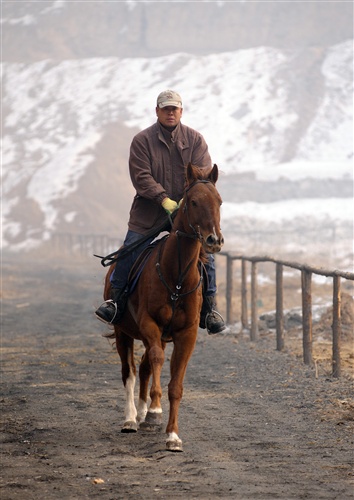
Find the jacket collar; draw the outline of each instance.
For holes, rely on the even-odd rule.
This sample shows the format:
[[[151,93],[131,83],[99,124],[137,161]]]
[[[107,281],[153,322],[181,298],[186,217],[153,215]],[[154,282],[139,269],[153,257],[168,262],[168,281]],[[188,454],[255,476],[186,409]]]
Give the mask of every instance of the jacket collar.
[[[157,123],[158,135],[159,139],[168,144],[168,139],[170,135],[172,142],[176,143],[177,146],[181,149],[185,149],[189,146],[184,132],[182,123],[180,121],[175,129],[171,132],[170,132],[160,124],[160,123],[157,119]]]

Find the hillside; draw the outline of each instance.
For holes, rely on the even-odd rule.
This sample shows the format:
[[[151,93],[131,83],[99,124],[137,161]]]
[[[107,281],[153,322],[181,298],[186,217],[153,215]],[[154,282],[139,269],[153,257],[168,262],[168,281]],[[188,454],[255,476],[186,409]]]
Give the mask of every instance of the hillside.
[[[331,3],[325,6],[306,2],[286,4],[275,2],[259,4],[256,16],[255,2],[184,4],[149,2],[90,2],[83,11],[80,2],[5,2],[2,11],[4,49],[2,68],[3,101],[2,106],[3,143],[3,248],[11,251],[38,247],[59,233],[86,234],[108,234],[117,238],[117,245],[124,235],[133,191],[126,168],[130,142],[134,134],[154,121],[156,96],[164,88],[176,88],[184,99],[184,123],[200,130],[208,142],[213,160],[221,170],[219,189],[225,201],[223,228],[226,239],[231,246],[259,248],[259,240],[268,249],[281,244],[284,223],[291,242],[298,244],[322,242],[336,253],[340,245],[347,256],[352,235],[352,209],[353,107],[352,96],[353,34],[348,25],[348,4]],[[278,206],[281,215],[293,202],[305,210],[299,221],[270,220],[265,224],[259,213],[274,213],[275,202],[288,204]],[[194,27],[192,44],[188,37],[194,19],[208,26],[208,48],[203,47]],[[144,12],[145,20],[138,30],[140,43],[133,44],[133,25]],[[180,30],[171,31],[172,13],[181,21]],[[237,19],[245,25],[235,34],[230,27]],[[116,43],[112,42],[110,24],[115,27]],[[231,221],[227,213],[241,214]],[[165,36],[168,30],[176,36]]]

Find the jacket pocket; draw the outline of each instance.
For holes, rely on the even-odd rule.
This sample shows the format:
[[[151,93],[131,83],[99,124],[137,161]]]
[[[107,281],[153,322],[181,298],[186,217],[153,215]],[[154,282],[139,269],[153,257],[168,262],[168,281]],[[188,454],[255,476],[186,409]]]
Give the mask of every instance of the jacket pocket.
[[[134,199],[131,209],[130,214],[130,224],[131,224],[142,229],[149,229],[153,227],[159,220],[164,213],[163,208],[158,205],[154,202],[145,198],[139,196]]]

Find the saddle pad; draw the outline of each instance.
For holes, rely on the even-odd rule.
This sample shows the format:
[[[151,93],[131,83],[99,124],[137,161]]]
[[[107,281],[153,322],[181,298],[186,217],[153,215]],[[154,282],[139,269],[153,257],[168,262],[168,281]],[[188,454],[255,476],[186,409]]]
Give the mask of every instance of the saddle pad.
[[[157,245],[165,241],[168,236],[167,234],[166,236],[149,244],[149,246],[145,248],[137,258],[133,265],[128,278],[128,283],[129,295],[134,290],[138,282],[140,276],[147,262],[150,257],[153,250]]]

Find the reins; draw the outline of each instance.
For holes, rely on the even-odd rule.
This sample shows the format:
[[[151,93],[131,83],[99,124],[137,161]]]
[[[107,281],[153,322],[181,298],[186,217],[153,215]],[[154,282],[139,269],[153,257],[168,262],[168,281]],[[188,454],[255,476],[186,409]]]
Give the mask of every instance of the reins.
[[[193,230],[193,234],[187,233],[177,229],[175,232],[177,240],[178,266],[178,279],[174,291],[168,284],[162,273],[160,264],[161,256],[166,240],[161,244],[158,252],[156,264],[155,264],[160,280],[166,288],[170,294],[170,298],[172,302],[172,315],[168,325],[165,326],[164,333],[166,334],[169,330],[171,326],[176,309],[177,301],[181,298],[190,295],[200,287],[203,281],[203,275],[207,276],[204,264],[199,260],[199,269],[200,277],[198,282],[195,287],[185,292],[181,293],[183,282],[191,267],[193,261],[190,261],[186,268],[182,270],[180,241],[181,237],[185,237],[197,240],[202,241],[202,237],[199,231],[191,224],[188,211],[188,191],[194,186],[199,183],[209,183],[209,180],[195,180],[185,191],[185,195],[186,199],[184,205],[183,210],[186,214],[189,227]]]
[[[173,227],[173,221],[179,211],[177,210],[171,215],[167,216],[168,220],[163,222],[160,226],[152,230],[144,236],[135,242],[129,245],[123,247],[111,253],[106,256],[101,256],[94,253],[94,256],[101,259],[101,265],[106,268],[114,263],[119,259],[129,254],[146,241],[151,238],[157,237],[161,232],[168,231]],[[187,212],[187,216],[189,225],[193,231],[194,234],[192,235],[183,232],[179,232],[182,236],[193,238],[195,237],[201,239],[200,233],[191,225],[189,221],[189,217],[187,209],[187,202],[184,206],[184,211]],[[208,183],[212,181],[200,179],[195,181],[191,184],[185,189],[185,195],[187,195],[188,191],[194,186],[198,183]]]
[[[105,267],[109,266],[116,262],[118,259],[123,257],[129,254],[146,241],[152,238],[156,237],[161,233],[165,231],[169,231],[173,225],[173,220],[177,214],[176,210],[172,215],[168,215],[168,221],[165,220],[162,224],[145,235],[135,242],[129,245],[123,247],[111,253],[104,257],[96,254],[93,255],[101,259],[101,266]]]

